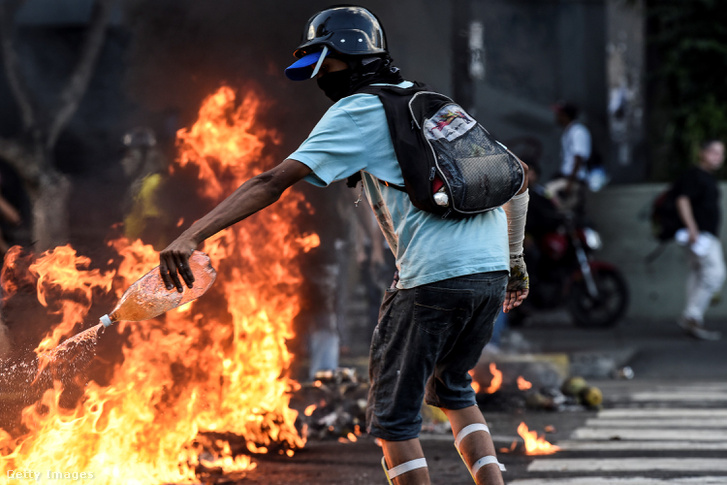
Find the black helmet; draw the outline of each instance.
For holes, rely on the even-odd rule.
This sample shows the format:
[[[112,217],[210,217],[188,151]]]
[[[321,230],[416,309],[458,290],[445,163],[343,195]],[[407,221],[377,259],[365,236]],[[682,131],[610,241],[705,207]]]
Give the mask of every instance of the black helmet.
[[[341,54],[357,56],[364,55],[381,55],[388,54],[384,30],[379,21],[369,10],[358,6],[339,6],[326,9],[312,16],[306,24],[301,43],[294,53],[295,57],[300,58],[325,46]]]

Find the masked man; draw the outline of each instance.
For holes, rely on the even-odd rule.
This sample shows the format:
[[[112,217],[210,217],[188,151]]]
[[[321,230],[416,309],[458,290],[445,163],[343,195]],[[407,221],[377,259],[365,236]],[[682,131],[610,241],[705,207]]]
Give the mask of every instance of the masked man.
[[[356,93],[359,88],[372,84],[411,85],[392,64],[382,26],[372,13],[361,7],[348,6],[328,8],[312,16],[304,28],[303,41],[294,53],[298,60],[285,70],[291,80],[315,79],[322,91],[334,102],[299,148],[278,166],[247,181],[203,218],[194,223],[161,253],[160,271],[168,287],[181,291],[183,282],[189,285],[194,280],[186,260],[203,240],[275,202],[287,188],[301,180],[323,187],[361,172],[368,201],[395,257],[399,278],[395,286],[388,290],[381,307],[370,350],[370,389],[367,415],[369,432],[383,443],[383,463],[387,479],[397,484],[430,484],[427,464],[419,440],[422,401],[441,408],[450,420],[457,448],[477,484],[503,484],[501,469],[489,431],[476,402],[468,371],[474,367],[492,332],[494,320],[501,305],[507,311],[519,305],[528,294],[527,275],[522,262],[522,242],[528,193],[525,187],[505,206],[468,218],[444,218],[414,207],[406,193],[391,187],[404,185],[383,107],[377,95]]]

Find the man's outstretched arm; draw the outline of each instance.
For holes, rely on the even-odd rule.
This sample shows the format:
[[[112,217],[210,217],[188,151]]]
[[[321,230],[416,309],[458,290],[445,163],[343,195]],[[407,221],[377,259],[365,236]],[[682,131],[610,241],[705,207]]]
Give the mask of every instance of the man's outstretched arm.
[[[276,167],[252,178],[244,183],[229,196],[203,217],[195,222],[160,253],[160,274],[168,290],[177,287],[177,291],[184,291],[179,276],[191,288],[194,278],[188,264],[188,258],[201,242],[220,231],[244,219],[277,201],[284,191],[310,173],[311,169],[302,163],[291,159],[286,159]]]

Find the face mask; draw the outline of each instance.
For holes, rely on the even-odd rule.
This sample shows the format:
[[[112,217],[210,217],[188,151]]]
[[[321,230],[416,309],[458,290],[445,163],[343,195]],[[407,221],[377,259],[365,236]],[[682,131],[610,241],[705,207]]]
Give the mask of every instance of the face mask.
[[[320,89],[324,91],[325,95],[330,99],[335,102],[346,96],[349,92],[351,81],[351,75],[352,73],[350,69],[346,69],[340,71],[330,72],[316,79]]]

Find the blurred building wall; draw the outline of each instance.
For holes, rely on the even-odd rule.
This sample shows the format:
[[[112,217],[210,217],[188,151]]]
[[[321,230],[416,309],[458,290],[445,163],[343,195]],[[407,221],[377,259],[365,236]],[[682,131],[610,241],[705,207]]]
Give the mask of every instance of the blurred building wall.
[[[621,183],[632,183],[648,180],[650,165],[646,155],[645,131],[645,76],[646,54],[645,9],[643,0],[628,2],[621,0],[608,0],[606,4],[607,27],[606,57],[608,98],[607,111],[611,151],[610,166],[612,180]]]
[[[604,161],[613,182],[637,182],[645,179],[647,164],[642,152],[644,36],[642,2],[626,2],[622,0],[469,0],[473,20],[483,24],[484,76],[474,81],[476,115],[495,135],[506,142],[524,137],[535,138],[543,145],[541,164],[545,178],[555,174],[559,165],[559,144],[560,128],[555,125],[550,107],[555,101],[563,99],[576,103],[581,109],[581,118],[591,130],[595,147]]]
[[[503,141],[525,136],[536,138],[543,145],[542,166],[546,177],[557,169],[559,128],[555,126],[549,106],[559,98],[577,102],[616,183],[644,181],[646,163],[642,155],[643,14],[640,0],[454,0],[448,3],[435,0],[367,0],[359,2],[376,13],[386,26],[391,53],[407,78],[424,81],[449,95],[457,93],[457,82],[471,82],[474,100],[473,111],[489,130]],[[262,71],[274,70],[278,77],[291,58],[292,50],[299,41],[304,21],[314,12],[331,4],[327,1],[207,2],[131,0],[123,3],[114,14],[115,47],[104,52],[103,67],[94,86],[111,89],[117,92],[90,92],[83,104],[98,106],[110,98],[128,96],[130,70],[136,76],[145,65],[137,50],[128,51],[136,32],[153,18],[169,18],[167,26],[159,20],[158,37],[144,38],[159,64],[171,63],[179,69],[160,69],[148,85],[166,87],[147,97],[158,103],[197,106],[201,95],[192,89],[206,89],[205,75],[217,83],[227,80],[237,82],[241,77],[264,78]],[[72,46],[89,16],[92,0],[29,0],[15,19],[28,38],[57,44],[60,59],[73,60]],[[270,96],[287,104],[303,104],[312,120],[299,131],[291,130],[283,145],[293,149],[328,103],[323,96],[307,96],[318,91],[308,83],[286,83],[282,80],[280,89],[272,85]],[[456,56],[463,54],[454,41],[458,35],[467,35],[473,21],[481,25],[481,74],[472,80],[467,72],[453,72]],[[185,72],[203,55],[208,63],[197,62],[196,86],[191,86]],[[454,21],[452,13],[463,4],[469,11],[468,19]],[[109,125],[108,117],[120,115],[97,110],[99,118],[94,125]],[[131,101],[142,105],[128,106],[127,111],[144,110],[144,99],[135,99],[133,91]],[[83,112],[77,116],[93,119],[94,112]],[[14,118],[10,110],[3,110],[2,118]],[[44,72],[30,74],[53,79]],[[8,89],[2,79],[0,93]],[[160,105],[146,108],[160,111]],[[185,106],[172,106],[184,112]],[[55,49],[47,44],[46,53]]]
[[[549,106],[562,97],[578,103],[616,183],[644,181],[646,161],[642,155],[643,83],[643,16],[641,0],[404,0],[366,0],[359,2],[374,11],[384,23],[394,61],[407,78],[424,81],[447,94],[454,95],[457,81],[471,81],[475,115],[493,134],[505,142],[526,136],[542,145],[541,162],[545,178],[558,169],[559,133]],[[270,102],[261,122],[280,131],[281,144],[271,148],[280,158],[293,151],[330,104],[313,83],[288,82],[281,73],[292,60],[292,51],[299,41],[306,18],[331,4],[330,0],[249,2],[170,0],[128,0],[119,4],[99,67],[75,117],[58,146],[59,162],[77,178],[88,179],[86,187],[114,194],[122,134],[140,122],[173,133],[176,126],[166,127],[172,112],[178,128],[193,120],[201,100],[224,82],[244,90],[251,79]],[[51,94],[72,62],[90,12],[91,0],[28,0],[16,20],[29,78]],[[480,76],[472,78],[465,72],[454,73],[457,35],[469,36],[473,20],[481,25]],[[0,76],[0,135],[11,135],[19,120],[4,77]],[[592,208],[596,218],[612,192],[597,193],[600,203]],[[464,4],[470,11],[464,22],[457,23],[453,12]],[[89,221],[79,217],[79,227],[87,228],[103,224],[103,216]],[[84,191],[77,192],[75,207],[89,207]]]

